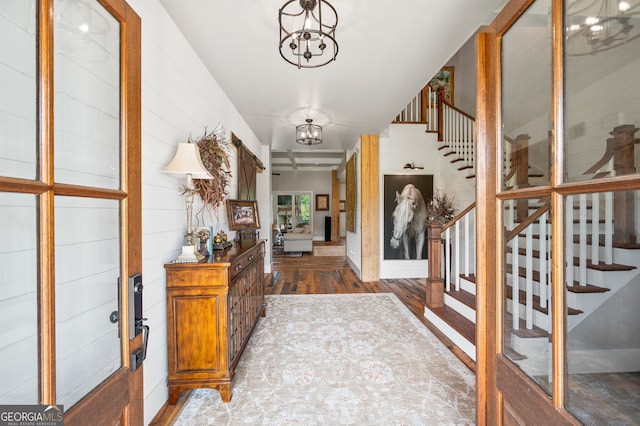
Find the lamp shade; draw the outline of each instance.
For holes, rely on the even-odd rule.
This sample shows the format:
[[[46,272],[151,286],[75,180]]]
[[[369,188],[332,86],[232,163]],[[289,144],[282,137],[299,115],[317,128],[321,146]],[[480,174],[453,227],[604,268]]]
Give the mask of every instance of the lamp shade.
[[[180,143],[174,157],[162,172],[172,174],[185,175],[189,174],[196,179],[211,179],[213,178],[206,169],[200,157],[198,146],[193,143]]]

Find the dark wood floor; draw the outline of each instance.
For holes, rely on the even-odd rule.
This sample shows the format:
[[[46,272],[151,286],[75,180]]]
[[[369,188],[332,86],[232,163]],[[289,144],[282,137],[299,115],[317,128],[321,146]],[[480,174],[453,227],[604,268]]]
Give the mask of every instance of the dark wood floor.
[[[476,364],[460,349],[424,318],[425,279],[387,279],[370,282],[361,282],[353,271],[345,257],[317,256],[305,253],[300,257],[274,257],[272,261],[272,273],[267,275],[265,279],[265,294],[328,294],[351,293],[394,293],[420,321],[429,329],[457,356],[474,372]],[[173,420],[188,397],[189,392],[184,392],[176,406],[165,406],[150,425],[168,425]],[[314,242],[314,246],[321,245],[332,245],[337,243]]]

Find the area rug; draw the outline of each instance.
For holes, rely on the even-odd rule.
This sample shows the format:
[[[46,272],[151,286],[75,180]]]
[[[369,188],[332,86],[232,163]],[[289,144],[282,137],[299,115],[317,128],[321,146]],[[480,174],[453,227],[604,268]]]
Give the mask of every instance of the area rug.
[[[320,246],[314,247],[313,252],[314,256],[345,256],[345,246]]]
[[[177,426],[208,425],[393,425],[467,425],[475,422],[475,379],[473,373],[456,357],[392,294],[341,294],[337,295],[289,295],[267,296],[266,318],[261,318],[239,363],[232,391],[232,401],[224,404],[216,390],[198,389],[193,392],[173,424]]]
[[[288,252],[284,252],[284,247],[282,246],[273,246],[272,253],[273,257],[300,257],[304,254],[303,253],[299,251]]]

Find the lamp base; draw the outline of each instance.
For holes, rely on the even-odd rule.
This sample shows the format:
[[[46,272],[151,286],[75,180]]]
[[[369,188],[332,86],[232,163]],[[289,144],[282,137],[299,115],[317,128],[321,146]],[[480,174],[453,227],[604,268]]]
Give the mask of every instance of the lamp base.
[[[199,262],[199,258],[196,255],[195,246],[191,246],[187,245],[182,247],[182,251],[180,255],[175,259],[174,259],[172,263],[195,263]]]

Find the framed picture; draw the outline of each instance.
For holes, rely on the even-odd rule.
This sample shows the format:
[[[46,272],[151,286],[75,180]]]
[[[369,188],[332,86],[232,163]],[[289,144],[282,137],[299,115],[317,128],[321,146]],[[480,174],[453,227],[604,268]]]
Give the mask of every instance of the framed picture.
[[[255,229],[260,227],[256,200],[227,200],[227,211],[229,226],[231,230]]]
[[[339,209],[340,212],[345,212],[345,200],[340,200]]]
[[[329,195],[327,194],[316,194],[316,210],[319,211],[325,211],[329,210]]]
[[[431,200],[433,193],[433,175],[425,175],[411,174],[399,175],[384,175],[383,180],[384,187],[383,191],[384,219],[384,259],[415,260],[427,258],[426,229],[427,214],[425,205]]]
[[[433,89],[437,91],[438,89],[442,88],[444,92],[445,101],[454,106],[454,66],[445,66],[431,79],[430,84]]]

